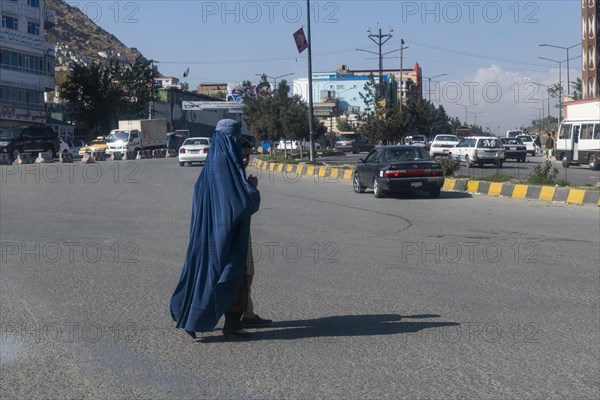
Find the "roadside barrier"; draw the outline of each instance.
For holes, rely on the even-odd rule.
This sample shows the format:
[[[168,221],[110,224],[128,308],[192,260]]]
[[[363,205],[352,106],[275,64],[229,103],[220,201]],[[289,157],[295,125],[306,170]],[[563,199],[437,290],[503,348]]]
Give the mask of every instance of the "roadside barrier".
[[[88,163],[95,163],[95,160],[91,152],[85,152],[81,161],[81,163],[87,164]]]
[[[59,162],[62,163],[73,163],[73,158],[71,154],[67,152],[64,152],[59,154]]]
[[[552,186],[541,186],[503,182],[492,182],[472,180],[464,178],[445,178],[443,191],[450,191],[520,199],[524,199],[580,205],[586,204],[600,206],[600,191]],[[260,169],[283,174],[287,179],[296,180],[303,176],[309,176],[313,179],[323,179],[328,182],[343,181],[351,181],[353,173],[352,169],[329,167],[321,167],[304,164],[280,164],[254,159],[252,165]]]
[[[17,157],[13,163],[13,164],[17,165],[22,164],[28,164],[32,163],[32,161],[29,154],[27,153],[20,153]]]
[[[52,152],[40,152],[35,160],[35,163],[52,163],[53,161],[53,156]]]
[[[166,149],[165,159],[166,158],[177,157],[177,153],[176,150],[172,149]]]
[[[130,160],[135,158],[132,151],[127,151],[123,152],[122,160]]]
[[[166,156],[166,150],[164,149],[155,149],[153,150],[152,151],[152,158],[165,158]]]
[[[122,160],[123,156],[124,155],[120,152],[114,152],[110,155],[109,160],[110,161]]]
[[[8,165],[12,164],[12,161],[10,155],[6,153],[0,153],[0,165]]]
[[[95,160],[96,161],[106,161],[106,154],[104,150],[95,150],[92,152],[92,156]]]
[[[136,155],[136,160],[145,159],[151,159],[152,157],[152,152],[149,150],[139,150],[137,156]]]

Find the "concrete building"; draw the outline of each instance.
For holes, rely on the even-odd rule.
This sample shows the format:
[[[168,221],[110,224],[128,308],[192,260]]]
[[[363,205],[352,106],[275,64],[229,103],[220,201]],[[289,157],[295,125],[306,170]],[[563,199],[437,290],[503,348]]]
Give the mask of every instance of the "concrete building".
[[[421,68],[417,62],[412,68],[394,69],[383,69],[382,73],[392,78],[398,83],[402,81],[403,84],[398,86],[397,98],[402,98],[404,105],[409,97],[415,100],[422,99],[423,93],[422,81],[423,81]],[[338,71],[355,76],[368,76],[372,73],[377,79],[380,70],[369,69],[365,70],[355,70],[347,69],[345,65],[338,67]]]
[[[25,125],[37,123],[45,124],[47,119],[44,97],[44,92],[53,91],[55,86],[54,74],[55,54],[54,44],[45,41],[44,36],[45,31],[55,26],[55,12],[46,8],[44,0],[0,0],[1,23],[0,30],[0,126],[6,126]]]
[[[183,90],[189,90],[189,84],[184,82],[182,84],[179,79],[175,77],[167,76],[161,76],[155,78],[155,83],[156,87],[160,89],[175,88]]]

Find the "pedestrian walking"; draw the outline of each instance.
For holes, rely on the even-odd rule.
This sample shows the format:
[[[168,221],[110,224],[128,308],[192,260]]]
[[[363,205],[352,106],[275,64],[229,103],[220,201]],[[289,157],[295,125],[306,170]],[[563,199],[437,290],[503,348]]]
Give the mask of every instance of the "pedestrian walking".
[[[243,335],[241,317],[247,306],[248,286],[246,271],[246,261],[250,230],[250,216],[259,210],[260,195],[255,185],[246,179],[242,158],[240,122],[226,118],[217,124],[204,167],[195,185],[193,199],[189,242],[181,276],[170,301],[170,313],[178,328],[182,328],[195,339],[197,332],[205,332],[214,330],[220,318],[225,315],[223,333],[226,337]]]
[[[546,151],[546,158],[547,160],[551,160],[552,155],[554,148],[554,140],[553,138],[555,134],[555,131],[552,131],[552,133],[548,135],[548,136],[545,143]]]

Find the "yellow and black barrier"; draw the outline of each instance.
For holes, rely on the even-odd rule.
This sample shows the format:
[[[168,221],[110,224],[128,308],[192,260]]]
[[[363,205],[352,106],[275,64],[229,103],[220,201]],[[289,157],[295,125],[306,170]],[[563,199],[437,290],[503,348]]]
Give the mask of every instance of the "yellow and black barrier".
[[[521,199],[528,199],[581,205],[588,204],[600,206],[600,190],[588,190],[565,187],[542,186],[496,182],[481,181],[466,179],[456,179],[446,178],[442,190],[464,192]],[[301,164],[288,164],[274,163],[256,159],[251,164],[258,169],[281,173],[320,177],[332,181],[338,180],[345,181],[352,180],[353,173],[352,169]]]

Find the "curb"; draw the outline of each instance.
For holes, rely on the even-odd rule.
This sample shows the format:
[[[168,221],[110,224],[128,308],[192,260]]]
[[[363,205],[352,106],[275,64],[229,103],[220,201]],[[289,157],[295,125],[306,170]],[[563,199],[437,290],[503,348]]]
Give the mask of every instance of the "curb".
[[[580,205],[588,204],[600,207],[600,191],[596,191],[552,186],[541,186],[496,182],[481,181],[466,179],[456,179],[446,178],[442,190],[447,191],[463,192],[493,196],[535,200]],[[314,166],[303,164],[284,164],[267,162],[255,158],[251,165],[259,169],[288,174],[296,176],[291,180],[296,180],[299,175],[321,177],[331,181],[343,180],[348,181],[352,180],[353,170],[333,167]]]

